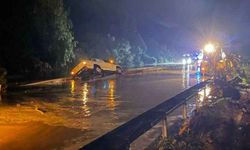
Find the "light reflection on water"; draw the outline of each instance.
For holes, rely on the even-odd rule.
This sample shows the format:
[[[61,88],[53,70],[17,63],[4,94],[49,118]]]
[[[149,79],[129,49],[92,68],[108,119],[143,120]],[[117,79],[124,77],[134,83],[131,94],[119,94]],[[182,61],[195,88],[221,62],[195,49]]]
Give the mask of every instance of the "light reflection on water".
[[[87,104],[88,100],[88,91],[89,93],[88,87],[88,83],[84,83],[83,87],[83,91],[82,96],[83,96],[82,101],[83,99],[83,104],[82,108],[85,114],[85,118],[86,117],[91,115],[90,109]]]
[[[182,72],[182,87],[185,89],[190,87],[191,86],[190,79],[190,71],[191,65],[183,65]]]
[[[207,104],[208,96],[210,95],[211,91],[211,87],[210,86],[206,86],[205,88],[198,93],[198,97],[199,97],[197,101],[199,102],[199,106],[203,106],[203,105]]]
[[[114,113],[115,110],[118,105],[117,101],[119,97],[116,94],[116,80],[114,79],[109,79],[111,80],[106,80],[99,82],[94,82],[90,83],[86,82],[83,83],[72,80],[71,81],[70,91],[73,99],[78,100],[79,95],[81,96],[82,104],[81,102],[81,107],[85,115],[83,116],[87,117],[91,116],[92,112],[90,111],[95,109],[91,109],[89,105],[89,101],[93,102],[94,101],[102,103],[102,102],[106,103],[107,110],[109,110]]]
[[[71,80],[71,93],[73,97],[75,94],[75,83],[76,85],[75,80]]]
[[[115,93],[115,82],[116,84],[115,80],[109,80],[108,83],[109,87],[108,85],[109,89],[108,87],[108,105],[107,105],[110,110],[115,110],[116,105],[116,101],[114,100],[116,100]]]
[[[201,107],[207,105],[208,103],[208,98],[211,93],[211,86],[207,85],[208,86],[205,86],[202,90],[198,92],[197,96],[195,98],[195,102],[191,102],[190,106],[192,106],[190,113],[191,115],[194,110],[199,111]]]
[[[185,89],[190,88],[192,84],[190,78],[192,67],[192,65],[183,65],[182,70],[182,87]],[[210,86],[206,86],[204,89],[199,92],[196,99],[196,103],[197,107],[200,107],[204,105],[211,91],[211,87]],[[200,73],[195,73],[196,81],[196,83],[201,83],[199,82],[205,81],[205,77],[203,75],[202,77]]]
[[[81,138],[82,145],[114,128],[153,107],[171,97],[177,94],[182,90],[187,88],[195,84],[196,80],[190,72],[190,67],[185,67],[181,73],[181,71],[176,74],[152,74],[136,76],[122,77],[91,82],[86,82],[75,80],[71,80],[67,83],[67,87],[58,87],[43,90],[33,95],[27,95],[26,100],[16,107],[10,106],[0,111],[0,113],[5,114],[9,113],[9,118],[6,122],[9,120],[13,120],[13,122],[23,121],[27,122],[32,121],[40,121],[50,125],[58,125],[67,127],[71,130],[73,129],[86,130],[86,135],[81,133],[82,139]],[[39,139],[40,135],[40,131],[38,127],[38,132],[36,135],[38,141]],[[39,109],[37,109],[32,105],[37,105]],[[44,111],[43,115],[40,111]],[[26,95],[21,95],[19,98]],[[58,136],[62,135],[66,135],[63,133]]]

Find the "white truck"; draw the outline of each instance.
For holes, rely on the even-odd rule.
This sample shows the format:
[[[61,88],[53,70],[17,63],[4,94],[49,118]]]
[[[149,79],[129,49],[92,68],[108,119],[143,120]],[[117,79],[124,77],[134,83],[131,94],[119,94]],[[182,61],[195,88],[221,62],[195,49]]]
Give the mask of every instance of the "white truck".
[[[95,74],[101,74],[105,71],[110,71],[115,72],[120,74],[122,71],[122,67],[116,64],[115,64],[113,60],[107,61],[106,61],[99,59],[94,58],[89,60],[88,59],[84,60],[83,60],[76,66],[72,69],[71,74],[72,77],[78,76],[82,71],[87,70],[93,70]]]

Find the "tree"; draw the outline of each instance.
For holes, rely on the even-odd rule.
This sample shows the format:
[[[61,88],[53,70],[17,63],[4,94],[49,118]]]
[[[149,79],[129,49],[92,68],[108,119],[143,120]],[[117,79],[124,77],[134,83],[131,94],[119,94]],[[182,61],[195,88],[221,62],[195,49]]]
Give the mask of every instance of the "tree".
[[[76,46],[76,42],[73,35],[72,28],[72,24],[68,17],[68,12],[64,10],[63,0],[39,0],[34,7],[34,27],[37,40],[42,43],[36,45],[38,49],[37,55],[42,61],[46,61],[50,63],[54,67],[64,67],[67,63],[71,62],[74,57],[74,53],[73,51]]]
[[[143,49],[139,47],[135,47],[133,53],[135,54],[134,57],[134,64],[136,67],[140,67],[144,65],[143,59],[144,51]]]
[[[7,71],[3,68],[0,67],[0,101],[1,99],[1,95],[5,94],[6,93],[7,83],[6,74],[7,76]]]
[[[157,59],[154,57],[152,57],[146,54],[144,54],[143,57],[143,62],[146,64],[156,64],[157,63]]]
[[[1,35],[6,35],[1,38],[3,44],[1,46],[0,65],[7,69],[9,74],[21,74],[26,76],[35,73],[35,76],[39,75],[41,70],[45,70],[44,66],[49,66],[46,68],[61,68],[57,70],[63,71],[66,65],[74,59],[74,53],[73,51],[76,45],[73,34],[71,21],[69,20],[68,13],[65,9],[63,4],[63,0],[23,0],[17,1],[13,0],[9,0],[5,7],[8,8],[7,14],[2,18],[0,23]]]
[[[132,54],[131,49],[130,43],[127,41],[120,43],[113,49],[113,54],[116,60],[116,62],[126,68],[126,67],[130,67],[134,66],[133,59],[134,61],[134,54]]]

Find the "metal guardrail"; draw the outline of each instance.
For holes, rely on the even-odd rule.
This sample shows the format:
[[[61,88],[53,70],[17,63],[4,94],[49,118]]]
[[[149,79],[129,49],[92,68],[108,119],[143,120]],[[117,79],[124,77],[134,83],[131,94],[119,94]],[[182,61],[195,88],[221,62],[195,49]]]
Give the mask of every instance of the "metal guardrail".
[[[149,110],[138,116],[124,124],[111,131],[97,139],[81,148],[83,150],[127,150],[130,148],[130,144],[143,134],[150,129],[155,125],[161,121],[166,124],[167,123],[166,116],[174,110],[185,103],[191,98],[196,95],[199,91],[207,85],[211,83],[210,81],[204,81],[188,89],[169,99]],[[163,126],[163,134],[167,134],[166,127],[165,125],[165,130]]]

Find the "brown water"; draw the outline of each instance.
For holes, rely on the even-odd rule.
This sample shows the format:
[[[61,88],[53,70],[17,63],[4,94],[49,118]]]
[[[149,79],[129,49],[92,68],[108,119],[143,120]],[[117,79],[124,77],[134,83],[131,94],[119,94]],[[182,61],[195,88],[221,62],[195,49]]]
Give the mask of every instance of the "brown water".
[[[77,149],[134,117],[175,95],[184,89],[198,82],[196,77],[180,71],[180,74],[157,73],[128,76],[121,76],[110,79],[92,82],[70,81],[66,86],[47,89],[37,91],[37,90],[15,94],[14,98],[9,98],[0,104],[0,149]],[[15,98],[15,102],[11,103],[8,102]]]

